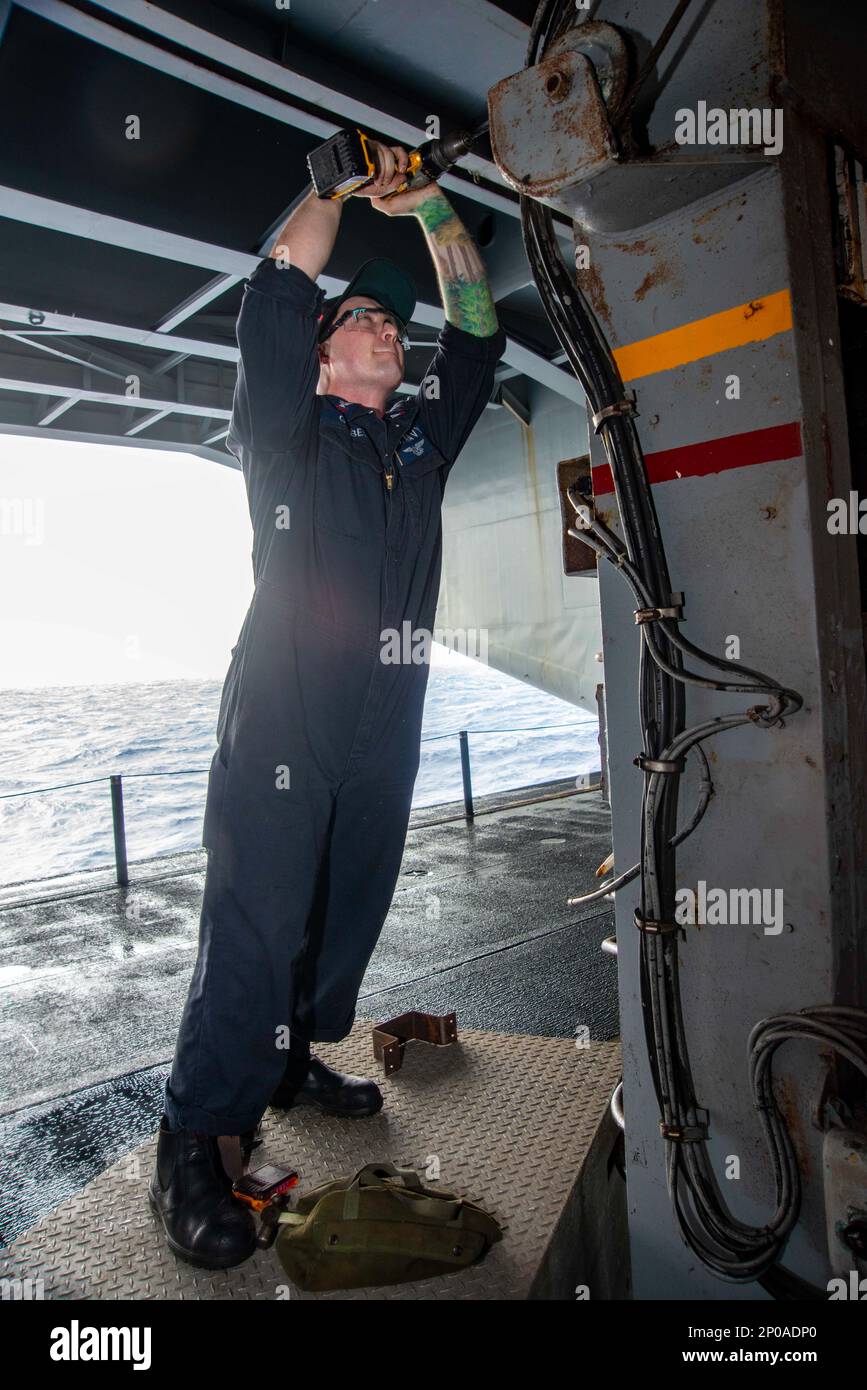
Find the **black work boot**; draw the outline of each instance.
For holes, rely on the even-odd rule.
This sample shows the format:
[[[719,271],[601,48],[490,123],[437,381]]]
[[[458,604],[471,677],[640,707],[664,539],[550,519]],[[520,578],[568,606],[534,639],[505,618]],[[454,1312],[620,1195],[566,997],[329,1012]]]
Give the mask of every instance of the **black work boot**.
[[[256,1246],[256,1226],[251,1212],[232,1195],[232,1181],[223,1164],[218,1137],[184,1129],[172,1131],[164,1114],[159,1131],[156,1163],[149,1190],[149,1202],[162,1223],[169,1246],[176,1255],[190,1264],[207,1269],[224,1269],[240,1264],[254,1253]]]
[[[318,1058],[310,1055],[309,1044],[295,1039],[294,1034],[290,1039],[290,1053],[283,1078],[271,1098],[270,1105],[276,1109],[287,1109],[300,1104],[312,1105],[326,1113],[348,1117],[360,1117],[374,1114],[383,1107],[382,1093],[373,1081],[340,1072],[328,1066]]]

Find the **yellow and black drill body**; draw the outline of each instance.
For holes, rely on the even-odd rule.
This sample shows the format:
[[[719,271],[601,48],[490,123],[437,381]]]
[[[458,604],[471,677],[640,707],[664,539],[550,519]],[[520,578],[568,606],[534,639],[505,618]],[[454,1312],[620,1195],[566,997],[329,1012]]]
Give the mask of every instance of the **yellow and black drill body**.
[[[307,159],[314,190],[320,199],[343,199],[375,179],[377,168],[372,138],[359,128],[351,127],[340,131],[308,155]],[[418,188],[436,180],[467,152],[476,138],[483,132],[479,129],[473,132],[460,131],[440,140],[431,140],[409,154],[409,166],[405,182],[385,197],[395,196],[409,188]]]

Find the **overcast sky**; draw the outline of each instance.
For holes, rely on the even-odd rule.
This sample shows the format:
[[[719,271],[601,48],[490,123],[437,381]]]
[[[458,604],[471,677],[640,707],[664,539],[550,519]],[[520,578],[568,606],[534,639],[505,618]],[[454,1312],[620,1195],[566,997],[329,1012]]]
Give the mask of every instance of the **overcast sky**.
[[[25,687],[192,678],[223,678],[252,592],[251,530],[242,473],[206,460],[175,452],[0,434],[0,686]]]
[[[177,452],[0,434],[0,689],[202,678],[223,679],[252,593],[252,533],[242,473],[220,464]],[[434,644],[431,665],[482,672],[477,663]]]

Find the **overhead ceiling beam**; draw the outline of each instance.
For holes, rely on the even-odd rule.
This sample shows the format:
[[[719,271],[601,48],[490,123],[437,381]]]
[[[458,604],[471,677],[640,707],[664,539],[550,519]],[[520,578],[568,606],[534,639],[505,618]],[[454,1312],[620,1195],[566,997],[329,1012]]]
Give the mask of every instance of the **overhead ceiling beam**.
[[[248,277],[259,264],[261,258],[151,227],[54,200],[0,184],[0,215],[14,220],[183,264],[224,271],[240,279]],[[436,325],[442,325],[443,313],[439,306],[418,304],[412,321]],[[317,281],[328,297],[339,294],[346,288],[348,280],[320,274]],[[153,333],[154,345],[169,338],[167,334]]]
[[[88,361],[78,356],[57,349],[44,342],[31,339],[27,335],[6,329],[0,331],[2,336],[18,342],[27,347],[74,363],[83,367],[89,367],[93,370],[123,381],[126,374],[99,364]],[[65,345],[69,345],[68,340],[64,339]]]
[[[125,432],[126,437],[135,436],[172,413],[169,409],[163,409],[152,412]]]
[[[192,354],[175,352],[156,368],[146,366],[141,363],[95,347],[92,343],[82,341],[72,334],[82,326],[82,320],[61,316],[45,316],[61,318],[62,322],[55,327],[34,329],[29,322],[29,311],[22,306],[0,305],[0,321],[14,314],[15,320],[27,326],[20,332],[0,328],[0,337],[19,342],[23,345],[75,363],[92,371],[102,372],[123,382],[132,374],[148,394],[158,394],[159,376]],[[75,399],[70,398],[51,409],[38,423],[46,427],[75,404]],[[96,325],[114,339],[123,330],[114,324]],[[59,351],[50,345],[52,336],[67,348],[77,348],[77,355]],[[238,355],[237,349],[233,349],[235,362]],[[85,321],[84,327],[93,327]],[[139,336],[147,336],[139,330]]]
[[[582,407],[586,406],[586,397],[580,384],[571,371],[565,371],[553,361],[549,360],[509,339],[504,354],[504,360],[515,369],[515,374],[527,376]]]
[[[46,427],[70,409],[76,404],[77,396],[73,396],[62,400],[56,405],[42,418],[38,421],[39,427]]]
[[[190,296],[161,319],[157,326],[160,332],[170,331],[183,322],[199,313],[205,305],[215,300],[239,282],[236,276],[225,275],[216,277],[199,291]],[[307,198],[308,188],[304,188],[272,223],[258,247],[258,256],[263,257],[269,254],[277,236],[294,210]],[[173,365],[184,359],[179,355],[169,360]],[[163,372],[169,369],[164,363],[159,370]]]
[[[113,370],[124,380],[130,375],[136,375],[143,379],[156,376],[156,372],[139,361],[135,361],[115,351],[106,351],[91,343],[82,341],[71,335],[45,334],[44,336],[50,343],[52,336],[61,336],[64,348],[76,353],[92,370],[103,369]],[[27,332],[26,336],[31,343],[35,341],[33,333]]]
[[[240,471],[240,465],[231,454],[211,448],[204,444],[181,439],[169,441],[150,439],[142,436],[130,437],[121,434],[71,430],[52,431],[52,438],[102,445],[119,445],[168,452],[178,452],[203,458],[230,468],[234,471]],[[44,437],[44,432],[35,426],[3,422],[2,434],[30,437]]]
[[[508,364],[499,368],[496,373],[496,379],[499,383],[524,373],[520,369],[514,366]],[[565,352],[560,349],[550,360],[551,364],[558,367],[567,362],[567,356]],[[586,398],[582,390],[580,396],[580,404],[586,404]]]
[[[157,332],[169,332],[181,323],[197,315],[205,307],[220,297],[229,289],[239,283],[242,277],[235,275],[220,275],[210,281],[161,318],[157,326]]]
[[[46,311],[36,310],[41,314],[40,329],[47,328],[64,337],[68,333],[87,338],[94,337],[167,352],[181,352],[185,355],[195,356],[237,364],[239,357],[238,347],[172,334],[162,334],[156,331]],[[0,302],[0,320],[30,325],[34,308]]]
[[[74,317],[58,315],[46,315],[46,319],[51,318],[62,320],[62,327],[74,325],[77,332],[83,332],[85,328],[98,329],[106,335],[114,337],[121,333],[139,334],[143,338],[148,336],[147,330],[129,330],[113,324],[95,324],[91,321],[81,321]],[[81,393],[77,391],[51,409],[38,424],[47,426],[73,406]],[[198,343],[193,340],[186,340],[199,351],[178,353],[167,359],[167,365],[172,365],[191,356],[207,357],[209,348],[216,346],[203,342]],[[0,304],[0,320],[14,312],[18,321],[25,321],[29,311],[23,307]],[[415,396],[419,385],[404,382],[397,388],[400,393]],[[147,374],[142,368],[134,368],[144,376],[156,377],[160,372],[160,367]],[[174,339],[161,339],[157,345],[171,347],[174,343]],[[126,405],[138,405],[137,399],[123,396]],[[231,349],[233,363],[239,359],[239,349]],[[418,343],[432,352],[436,343]],[[519,374],[516,369],[507,369],[509,376]],[[225,349],[219,347],[221,361]],[[64,334],[62,338],[64,342],[70,341]],[[489,402],[489,406],[496,407],[496,402]]]
[[[261,258],[158,229],[135,223],[0,185],[0,215],[31,224],[182,263],[223,271],[244,278],[252,273]],[[504,359],[522,372],[570,399],[582,404],[584,397],[573,375],[561,371],[542,356],[507,339]],[[441,305],[418,303],[412,321],[440,329],[445,319]],[[317,281],[328,297],[342,293],[349,281],[321,274]],[[151,347],[169,343],[170,334],[149,334]],[[84,329],[77,325],[76,333],[86,336]]]
[[[511,270],[506,269],[491,273],[490,277],[491,291],[495,302],[500,302],[507,299],[512,294],[519,290],[532,286],[534,282],[531,274],[526,266],[518,266]]]
[[[22,8],[132,59],[277,120],[327,139],[349,122],[386,134],[411,149],[428,139],[425,128],[411,124],[239,46],[141,0],[112,0],[99,6],[161,38],[279,90],[344,118],[340,121],[324,120],[209,70],[81,12],[61,0],[15,0]],[[520,217],[518,198],[447,173],[439,180],[446,189],[516,217]],[[467,155],[461,166],[505,189],[506,185],[494,162]]]
[[[260,261],[257,257],[149,226],[132,222],[6,186],[0,185],[0,215],[14,220],[183,264],[234,274],[241,278],[248,276]]]
[[[505,299],[517,290],[534,283],[526,252],[520,234],[505,238],[497,236],[490,247],[484,248],[484,260],[493,296],[496,301]]]
[[[0,391],[71,398],[73,403],[81,401],[122,406],[126,408],[162,410],[168,413],[206,418],[231,420],[231,409],[188,403],[128,396],[121,393],[100,392],[55,384],[0,377]]]
[[[506,386],[500,385],[496,393],[496,403],[506,409],[525,426],[529,427],[531,423],[531,416],[528,407],[515,396]]]
[[[153,369],[154,375],[164,375],[188,359],[191,354],[181,352],[177,352],[168,357],[161,363]]]
[[[44,334],[47,329],[55,332],[63,343],[77,346],[83,352],[93,351],[91,344],[79,342],[71,333],[120,341],[126,341],[139,346],[155,346],[167,352],[178,344],[187,350],[168,357],[166,365],[172,365],[192,355],[236,364],[240,355],[237,348],[192,339],[159,337],[151,344],[154,335],[151,331],[45,312],[39,332]],[[7,320],[28,325],[28,336],[8,333],[4,336],[17,338],[30,347],[38,346],[31,336],[34,331],[30,325],[30,308],[0,303],[0,321]],[[114,359],[111,354],[101,354],[121,369],[124,378],[132,373],[147,383],[153,383],[160,372],[160,368],[146,368],[122,358]],[[75,405],[82,393],[78,391],[52,407],[39,421],[39,426],[46,428]],[[135,398],[123,397],[125,405],[138,404]],[[98,370],[97,363],[82,361],[82,365]]]
[[[86,369],[91,369],[105,374],[120,380],[125,380],[124,375],[116,371],[105,367],[92,364],[77,356],[58,350],[39,340],[33,341],[25,335],[8,330],[2,330],[2,335],[23,345],[76,364]],[[59,412],[55,409],[54,413],[50,412],[40,420],[40,425],[55,418]],[[63,408],[68,409],[78,398],[77,396],[67,402]],[[69,342],[64,337],[64,343]]]

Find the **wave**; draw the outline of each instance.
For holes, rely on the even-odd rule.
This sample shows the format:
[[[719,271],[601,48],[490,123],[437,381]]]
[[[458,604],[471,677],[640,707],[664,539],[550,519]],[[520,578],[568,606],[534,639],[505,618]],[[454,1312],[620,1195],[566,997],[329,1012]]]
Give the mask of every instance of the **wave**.
[[[52,687],[4,692],[5,717],[0,726],[0,884],[111,865],[114,861],[109,775],[122,772],[128,861],[201,847],[201,829],[208,770],[213,752],[222,681],[198,680],[103,686]],[[585,712],[480,664],[432,665],[426,700],[421,761],[412,804],[422,807],[462,798],[458,730],[468,729],[474,794],[480,795],[590,771],[599,766],[596,718]],[[10,795],[51,785],[85,782],[35,795]],[[133,776],[147,773],[180,774],[192,769],[189,775]]]

